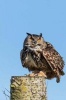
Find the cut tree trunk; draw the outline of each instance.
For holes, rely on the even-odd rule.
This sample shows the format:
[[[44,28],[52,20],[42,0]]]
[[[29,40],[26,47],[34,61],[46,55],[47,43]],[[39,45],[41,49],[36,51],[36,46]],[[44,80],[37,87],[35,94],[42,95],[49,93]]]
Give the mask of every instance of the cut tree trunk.
[[[10,93],[10,100],[47,100],[47,98],[46,93],[47,95],[46,91],[46,87],[45,78],[43,77],[37,76],[33,77],[32,75],[32,77],[28,76],[12,76],[11,80]]]

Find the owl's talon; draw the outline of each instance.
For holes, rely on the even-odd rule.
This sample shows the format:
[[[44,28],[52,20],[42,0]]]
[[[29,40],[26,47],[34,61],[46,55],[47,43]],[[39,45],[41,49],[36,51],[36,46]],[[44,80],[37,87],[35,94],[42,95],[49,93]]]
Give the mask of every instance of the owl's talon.
[[[29,74],[29,76],[35,76],[34,73],[30,73],[32,74]]]
[[[27,76],[42,76],[46,78],[47,78],[46,74],[42,71],[38,71],[40,72],[37,71],[33,72]]]
[[[47,78],[46,74],[42,71],[41,70],[38,74],[38,76],[42,76],[46,78]]]

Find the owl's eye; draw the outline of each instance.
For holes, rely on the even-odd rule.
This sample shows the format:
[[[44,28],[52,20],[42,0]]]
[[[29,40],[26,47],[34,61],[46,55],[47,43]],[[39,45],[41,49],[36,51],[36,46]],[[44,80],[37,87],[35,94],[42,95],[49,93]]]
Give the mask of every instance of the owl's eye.
[[[41,39],[39,39],[37,41],[39,45],[41,43]]]
[[[42,45],[40,44],[36,44],[40,46]]]

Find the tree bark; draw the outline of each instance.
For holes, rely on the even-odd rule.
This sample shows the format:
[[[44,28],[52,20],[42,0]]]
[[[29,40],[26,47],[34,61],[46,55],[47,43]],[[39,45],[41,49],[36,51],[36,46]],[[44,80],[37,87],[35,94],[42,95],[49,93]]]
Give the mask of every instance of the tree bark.
[[[10,100],[47,100],[47,98],[46,93],[47,95],[46,91],[46,87],[45,78],[44,77],[34,76],[36,77],[30,76],[32,77],[28,76],[12,76],[11,80],[10,93]]]

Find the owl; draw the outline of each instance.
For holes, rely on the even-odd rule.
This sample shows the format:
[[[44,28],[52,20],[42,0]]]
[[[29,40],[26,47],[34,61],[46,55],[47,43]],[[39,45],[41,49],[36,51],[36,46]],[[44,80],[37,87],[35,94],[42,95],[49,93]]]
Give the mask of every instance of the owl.
[[[56,78],[56,82],[59,83],[60,81],[60,76],[63,76],[65,74],[63,70],[64,66],[64,61],[60,54],[57,52],[53,46],[53,45],[43,39],[45,38],[42,37],[42,33],[40,33],[40,35],[33,34],[27,33],[27,37],[25,39],[23,44],[23,48],[20,53],[20,57],[21,61],[23,67],[28,68],[29,71],[32,71],[32,74],[30,76],[34,75],[35,76],[43,76],[47,79],[49,79]]]

